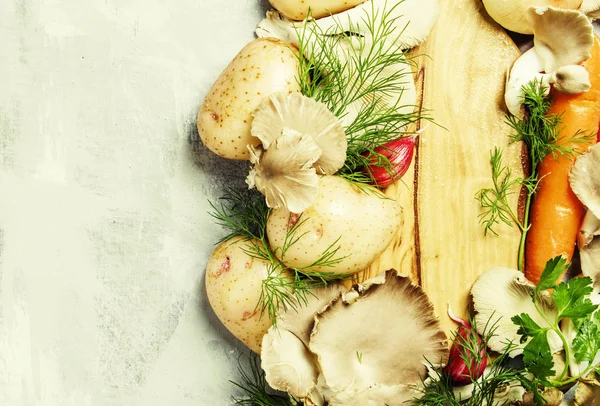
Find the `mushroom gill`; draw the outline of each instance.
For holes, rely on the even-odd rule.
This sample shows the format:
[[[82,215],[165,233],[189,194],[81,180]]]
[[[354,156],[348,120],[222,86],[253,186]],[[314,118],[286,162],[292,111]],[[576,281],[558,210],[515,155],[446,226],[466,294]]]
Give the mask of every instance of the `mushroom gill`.
[[[317,316],[310,340],[310,350],[317,356],[319,367],[325,382],[332,392],[338,394],[349,391],[375,396],[369,388],[396,388],[389,393],[396,393],[399,385],[419,386],[426,375],[428,361],[436,365],[445,363],[448,355],[447,341],[433,310],[433,306],[421,288],[412,284],[408,278],[398,276],[395,270],[387,271],[384,284],[373,283],[346,302],[341,296]],[[378,391],[376,397],[386,392]]]

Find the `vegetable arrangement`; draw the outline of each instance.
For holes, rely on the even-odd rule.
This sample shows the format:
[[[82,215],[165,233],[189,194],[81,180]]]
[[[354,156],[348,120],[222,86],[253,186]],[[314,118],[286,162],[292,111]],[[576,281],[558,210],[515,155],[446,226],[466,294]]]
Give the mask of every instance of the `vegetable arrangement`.
[[[526,144],[528,161],[524,177],[515,177],[504,163],[507,152],[497,148],[490,153],[493,183],[476,194],[486,238],[496,238],[501,224],[516,226],[522,235],[514,270],[496,267],[482,274],[472,287],[474,314],[468,321],[450,315],[460,325],[449,342],[423,289],[392,269],[367,281],[361,277],[394,239],[408,213],[385,191],[406,173],[417,150],[423,121],[432,120],[419,105],[413,72],[417,69],[407,50],[425,40],[439,13],[438,1],[388,0],[310,2],[271,0],[275,9],[257,27],[258,38],[246,46],[224,71],[206,97],[198,116],[198,129],[204,145],[223,158],[249,161],[248,191],[230,191],[213,208],[213,217],[229,232],[211,255],[206,271],[206,291],[212,307],[225,326],[261,358],[237,385],[248,397],[236,399],[236,404],[259,405],[444,405],[561,404],[564,390],[576,383],[575,404],[586,405],[598,395],[600,364],[600,239],[600,173],[600,150],[594,147],[600,118],[600,43],[580,7],[595,15],[589,3],[555,7],[530,7],[525,0],[511,11],[534,35],[534,47],[515,62],[508,79],[505,95],[512,141]],[[577,245],[583,276],[563,281]],[[523,198],[518,208],[509,197],[521,191]],[[495,10],[491,0],[484,2],[493,18]]]

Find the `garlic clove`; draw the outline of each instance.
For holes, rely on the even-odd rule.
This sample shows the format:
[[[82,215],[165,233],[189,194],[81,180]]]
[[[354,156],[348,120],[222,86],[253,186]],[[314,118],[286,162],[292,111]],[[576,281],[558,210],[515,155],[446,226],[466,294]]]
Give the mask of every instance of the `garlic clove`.
[[[413,158],[415,147],[415,140],[416,136],[407,136],[384,144],[376,148],[368,157],[371,164],[363,169],[366,174],[370,175],[375,185],[381,188],[385,188],[403,176],[409,168]],[[389,168],[386,164],[386,158],[390,165]]]
[[[527,12],[527,17],[532,27],[534,35],[534,48],[543,63],[543,72],[553,72],[565,65],[575,65],[591,57],[590,51],[593,45],[594,37],[592,24],[584,14],[576,10],[566,10],[553,7],[530,7]]]
[[[454,386],[463,386],[471,384],[483,375],[487,365],[488,357],[486,346],[482,338],[467,321],[455,316],[449,306],[448,311],[449,317],[459,325],[451,347],[447,365],[443,369],[444,374],[450,379]]]
[[[591,85],[588,71],[583,66],[577,65],[568,65],[559,68],[550,75],[549,83],[553,85],[553,88],[559,92],[567,94],[577,94],[586,92],[591,89]]]

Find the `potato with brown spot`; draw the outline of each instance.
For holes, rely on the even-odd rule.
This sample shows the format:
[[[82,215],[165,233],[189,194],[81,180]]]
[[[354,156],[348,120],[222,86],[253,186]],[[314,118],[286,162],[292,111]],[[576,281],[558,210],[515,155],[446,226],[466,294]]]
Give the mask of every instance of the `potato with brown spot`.
[[[368,186],[358,187],[338,176],[324,176],[319,179],[317,196],[313,205],[303,212],[298,219],[284,207],[272,210],[267,222],[267,234],[272,249],[287,266],[303,268],[315,263],[328,248],[333,249],[340,247],[331,259],[342,259],[331,266],[313,266],[304,272],[325,272],[349,275],[365,269],[389,244],[402,223],[402,209],[395,200],[385,197],[377,190]],[[285,251],[285,255],[281,258],[286,239],[290,237],[290,223],[295,223],[292,236],[301,237]]]
[[[212,308],[217,316],[227,329],[254,352],[259,352],[263,336],[272,324],[266,313],[261,318],[260,309],[256,309],[261,293],[262,282],[268,276],[270,263],[260,259],[249,256],[245,251],[251,249],[251,242],[241,237],[235,237],[217,246],[208,262],[205,280],[207,295]]]
[[[300,90],[297,80],[299,61],[296,49],[288,43],[272,38],[263,38],[254,40],[244,47],[219,77],[208,93],[200,109],[197,121],[198,131],[203,142],[211,151],[224,158],[240,160],[250,159],[248,145],[258,146],[261,142],[256,138],[251,136],[252,114],[257,107],[272,94],[280,92],[296,92]]]

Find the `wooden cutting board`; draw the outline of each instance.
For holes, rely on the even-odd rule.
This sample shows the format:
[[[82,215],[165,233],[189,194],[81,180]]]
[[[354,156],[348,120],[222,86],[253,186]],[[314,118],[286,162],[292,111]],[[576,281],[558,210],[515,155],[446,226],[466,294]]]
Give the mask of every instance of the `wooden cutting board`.
[[[503,95],[506,72],[520,53],[506,33],[488,16],[480,0],[440,0],[441,8],[440,17],[427,41],[413,52],[418,58],[417,86],[420,90],[423,108],[429,111],[436,124],[420,123],[424,130],[420,137],[414,166],[401,181],[387,189],[387,193],[403,205],[405,212],[405,222],[395,239],[377,262],[373,264],[366,277],[394,267],[423,287],[432,301],[444,329],[451,334],[457,327],[447,316],[447,304],[451,305],[455,313],[465,316],[468,308],[470,288],[479,275],[493,266],[516,267],[520,233],[516,227],[497,226],[499,236],[485,235],[478,219],[480,208],[475,196],[480,189],[491,185],[490,151],[497,145],[504,150],[505,162],[516,176],[521,176],[521,144],[507,145],[510,129],[506,123]],[[516,206],[517,198],[516,194],[511,201]]]

